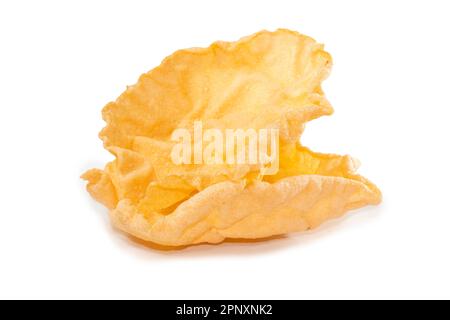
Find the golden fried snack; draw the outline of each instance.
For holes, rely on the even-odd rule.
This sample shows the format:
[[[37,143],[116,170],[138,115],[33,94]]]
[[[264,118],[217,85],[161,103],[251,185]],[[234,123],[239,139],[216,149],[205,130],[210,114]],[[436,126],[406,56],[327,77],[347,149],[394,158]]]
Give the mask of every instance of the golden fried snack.
[[[160,66],[141,76],[137,84],[128,88],[116,101],[108,104],[102,112],[107,125],[100,134],[105,146],[117,158],[102,170],[94,169],[82,175],[88,182],[87,189],[94,198],[109,208],[112,221],[116,227],[141,239],[166,246],[181,246],[202,243],[218,243],[227,238],[254,239],[312,228],[331,218],[337,217],[349,210],[381,202],[381,194],[374,184],[356,174],[356,163],[348,156],[317,154],[299,144],[299,139],[306,122],[333,112],[321,89],[321,82],[328,76],[331,66],[331,56],[313,39],[288,30],[280,30],[273,32],[263,31],[235,42],[217,42],[206,48],[180,50],[164,60]],[[177,128],[193,128],[200,120],[204,129],[276,129],[279,134],[279,168],[276,174],[266,174],[259,163],[228,163],[224,160],[217,164],[199,163],[175,164],[170,158],[175,144],[171,136]]]

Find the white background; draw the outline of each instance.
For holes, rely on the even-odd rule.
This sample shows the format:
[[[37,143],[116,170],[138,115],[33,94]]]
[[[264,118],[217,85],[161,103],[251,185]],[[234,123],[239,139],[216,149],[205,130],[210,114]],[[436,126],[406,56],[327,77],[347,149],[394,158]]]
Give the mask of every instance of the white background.
[[[0,6],[0,169],[0,298],[157,298],[161,299],[236,298],[450,298],[449,118],[450,26],[448,1],[187,1],[1,1]],[[165,56],[180,48],[208,45],[215,40],[235,40],[263,29],[273,30],[280,27],[296,30],[324,43],[334,59],[333,73],[323,86],[336,111],[333,116],[314,121],[307,126],[303,142],[317,151],[350,154],[362,161],[361,173],[377,183],[385,195],[382,206],[365,208],[311,232],[296,234],[268,242],[195,246],[181,251],[158,251],[132,241],[111,227],[106,210],[89,197],[79,176],[90,167],[102,167],[111,158],[96,135],[104,125],[99,114],[104,104],[114,99],[141,74],[158,65]]]

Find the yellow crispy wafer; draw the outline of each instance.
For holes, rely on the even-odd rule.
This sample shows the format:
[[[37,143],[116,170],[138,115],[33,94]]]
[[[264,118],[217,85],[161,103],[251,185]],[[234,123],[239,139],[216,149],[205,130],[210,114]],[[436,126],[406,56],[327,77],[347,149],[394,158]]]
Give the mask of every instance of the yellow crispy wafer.
[[[107,124],[100,134],[105,146],[117,158],[102,170],[92,169],[82,176],[87,180],[90,194],[109,208],[112,221],[118,228],[141,239],[168,246],[181,246],[205,242],[216,243],[228,238],[254,239],[312,228],[331,218],[337,217],[349,210],[381,202],[381,194],[377,187],[366,179],[356,174],[357,164],[351,157],[315,153],[298,143],[306,122],[334,112],[321,90],[321,83],[328,76],[331,66],[331,56],[311,38],[288,30],[278,30],[274,32],[263,31],[235,42],[217,42],[206,48],[180,50],[164,60],[160,66],[141,76],[138,82],[129,88],[114,102],[109,103],[103,110],[103,117]],[[177,128],[191,128],[200,121],[204,129],[276,129],[279,134],[279,170],[274,174],[266,174],[259,163],[228,163],[223,153],[220,163],[175,163],[170,158],[175,144],[171,136]]]

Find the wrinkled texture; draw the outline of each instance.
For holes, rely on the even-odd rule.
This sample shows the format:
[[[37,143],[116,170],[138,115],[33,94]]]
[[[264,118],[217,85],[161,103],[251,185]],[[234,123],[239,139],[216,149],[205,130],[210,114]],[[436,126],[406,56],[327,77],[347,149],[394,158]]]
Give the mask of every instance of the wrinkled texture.
[[[93,197],[109,208],[112,221],[118,228],[141,239],[168,246],[181,246],[205,242],[218,243],[227,238],[254,239],[312,228],[331,218],[337,217],[349,210],[381,202],[381,195],[378,189],[366,179],[356,174],[356,163],[351,157],[316,153],[300,145],[299,139],[306,122],[333,112],[321,89],[321,82],[328,76],[331,66],[331,56],[311,38],[287,30],[272,32],[263,31],[235,42],[216,42],[206,49],[197,48],[178,51],[164,60],[160,66],[141,76],[137,84],[128,88],[116,101],[108,104],[102,112],[107,125],[100,134],[105,146],[117,158],[102,170],[93,169],[82,175],[88,182],[87,189]],[[191,128],[195,120],[202,120],[204,128],[233,129],[247,129],[278,128],[280,133],[280,169],[276,175],[261,175],[258,165],[175,165],[170,158],[171,143],[170,136],[176,128]]]

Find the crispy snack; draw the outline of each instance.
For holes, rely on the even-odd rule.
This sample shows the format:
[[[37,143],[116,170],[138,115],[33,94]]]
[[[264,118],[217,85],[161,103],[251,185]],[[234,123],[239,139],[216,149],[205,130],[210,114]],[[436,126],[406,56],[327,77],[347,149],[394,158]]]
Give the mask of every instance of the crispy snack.
[[[288,30],[279,30],[275,32],[263,31],[235,42],[216,42],[207,48],[180,50],[164,60],[160,66],[141,76],[137,84],[128,88],[116,101],[108,104],[102,112],[107,125],[100,134],[106,149],[115,155],[116,160],[108,164],[104,170],[93,169],[82,175],[88,182],[87,188],[91,195],[110,209],[111,218],[115,226],[141,239],[168,246],[181,246],[205,242],[218,243],[227,238],[259,238],[312,228],[331,218],[337,217],[349,210],[381,202],[381,194],[374,185],[356,173],[355,162],[348,156],[317,154],[300,145],[299,139],[306,122],[334,111],[321,91],[321,82],[329,75],[332,57],[313,39]],[[231,129],[251,129],[277,128],[280,134],[280,169],[276,175],[261,175],[258,165],[176,165],[170,160],[171,134],[177,128],[189,128],[200,119],[206,128]]]

